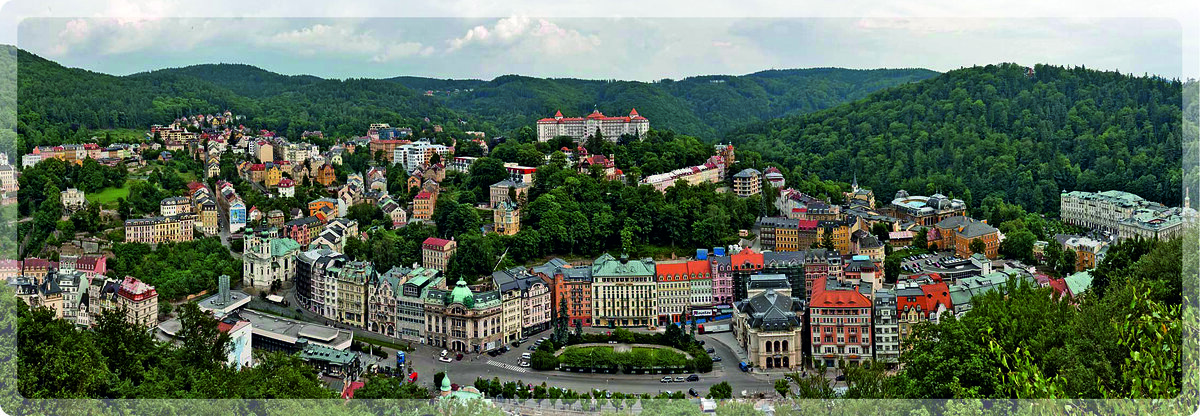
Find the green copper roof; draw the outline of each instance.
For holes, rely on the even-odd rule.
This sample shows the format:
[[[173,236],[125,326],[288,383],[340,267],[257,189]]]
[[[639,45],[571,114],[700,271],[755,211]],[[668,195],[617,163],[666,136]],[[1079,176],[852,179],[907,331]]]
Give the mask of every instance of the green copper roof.
[[[460,279],[451,292],[451,303],[459,303],[469,307],[473,306],[474,302],[474,296],[470,289],[467,285],[464,280]],[[467,305],[468,301],[467,300],[469,297],[471,306]]]
[[[1093,278],[1088,271],[1083,271],[1071,275],[1064,278],[1065,283],[1073,296],[1078,296],[1088,289],[1092,285]]]
[[[448,374],[445,374],[442,379],[440,387],[440,391],[447,392],[451,390],[451,383],[449,379]]]
[[[289,238],[277,238],[271,240],[271,251],[273,256],[283,256],[300,249],[300,244],[294,240]]]

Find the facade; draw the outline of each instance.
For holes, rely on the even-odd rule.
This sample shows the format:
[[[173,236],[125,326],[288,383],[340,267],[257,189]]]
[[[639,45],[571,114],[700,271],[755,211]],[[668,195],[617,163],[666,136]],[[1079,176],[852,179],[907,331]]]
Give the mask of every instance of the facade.
[[[452,290],[441,288],[429,291],[425,304],[427,344],[452,351],[478,353],[492,350],[504,345],[501,329],[502,307],[499,292],[491,291],[475,293],[466,285],[465,281],[459,280]]]
[[[937,240],[937,246],[941,249],[953,249],[959,258],[968,258],[973,254],[969,248],[972,241],[978,239],[984,242],[986,249],[984,254],[990,259],[997,258],[1000,240],[999,230],[982,221],[963,216],[954,216],[941,220],[936,224],[929,240],[931,243]]]
[[[516,309],[517,335],[525,336],[542,331],[549,328],[553,311],[551,288],[549,282],[543,280],[542,275],[531,273],[520,266],[509,270],[494,272],[492,276],[493,283],[501,295],[504,305],[504,315],[505,320],[512,318],[513,313],[510,308]],[[504,324],[505,341],[510,343],[512,336],[508,322]],[[509,306],[513,302],[517,306]]]
[[[747,197],[753,195],[761,194],[762,182],[762,173],[756,169],[748,168],[733,175],[733,189],[735,194],[740,197]]]
[[[713,278],[711,287],[714,306],[731,306],[733,303],[733,269],[731,263],[731,257],[722,255],[712,255],[710,259],[712,274]]]
[[[555,268],[552,272],[553,291],[552,296],[552,307],[558,310],[562,306],[564,299],[567,307],[570,326],[592,326],[592,279],[590,267],[572,267],[566,265]]]
[[[1154,239],[1170,239],[1183,235],[1185,219],[1187,219],[1180,208],[1161,209],[1149,208],[1139,208],[1129,217],[1119,222],[1117,227],[1116,238],[1120,240],[1131,238]]]
[[[438,270],[444,272],[447,268],[449,260],[456,250],[457,246],[455,241],[442,239],[434,237],[430,237],[422,243],[422,266],[428,268]]]
[[[791,296],[768,289],[746,300],[737,303],[733,326],[734,336],[748,356],[748,362],[760,369],[792,369],[803,365],[803,315],[800,307]]]
[[[196,214],[180,214],[168,217],[160,216],[141,219],[126,220],[124,224],[125,242],[133,242],[151,244],[156,244],[166,242],[178,242],[191,241],[193,237],[194,224]]]
[[[817,279],[812,290],[812,296],[809,306],[810,324],[812,340],[811,349],[811,356],[829,368],[839,367],[840,363],[859,364],[871,358],[872,352],[871,326],[872,322],[872,302],[858,288],[830,278],[822,276]]]
[[[520,212],[516,204],[508,201],[504,201],[494,206],[493,213],[493,231],[502,235],[514,235],[520,231]]]
[[[692,260],[686,261],[655,262],[655,275],[657,298],[657,320],[662,324],[687,322],[691,310],[695,306],[711,306],[712,296],[711,289],[712,275],[711,266],[707,260]]]
[[[413,219],[427,221],[431,220],[438,194],[422,191],[415,196],[413,203]]]
[[[592,264],[592,302],[593,308],[592,317],[594,326],[630,327],[637,326],[653,326],[657,317],[655,265],[652,259],[631,260],[625,255],[619,260],[605,253]]]
[[[371,263],[358,261],[349,261],[344,264],[336,276],[337,294],[337,320],[341,323],[363,328],[367,327],[368,288],[378,278]]]
[[[524,181],[518,181],[511,179],[506,179],[490,186],[490,194],[489,202],[491,207],[495,207],[502,202],[515,202],[520,206],[525,203],[529,191],[531,187],[529,183]],[[512,200],[512,195],[516,195],[516,200]]]
[[[949,293],[949,286],[944,282],[935,281],[926,276],[916,279],[898,281],[895,288],[895,296],[897,312],[897,332],[901,348],[904,348],[904,340],[911,334],[913,325],[926,321],[937,323],[943,313],[954,310]]]
[[[296,273],[297,256],[301,247],[296,241],[289,238],[278,238],[278,230],[271,229],[246,232],[244,237],[243,268],[243,285],[262,289],[269,288],[274,281],[285,282],[292,278]]]
[[[595,110],[586,117],[564,117],[560,110],[551,118],[544,118],[537,121],[538,141],[545,142],[559,136],[566,136],[571,137],[578,142],[582,142],[599,132],[605,139],[615,142],[624,134],[640,137],[649,130],[649,121],[637,113],[636,109],[632,109],[628,116],[622,117],[609,117]]]
[[[380,274],[376,280],[369,283],[367,290],[368,301],[367,308],[367,329],[373,332],[390,337],[397,337],[398,311],[398,301],[401,296],[402,288],[402,277],[392,273]]]
[[[193,208],[189,199],[185,197],[169,197],[160,201],[160,215],[165,216],[172,216],[184,213],[193,213]]]
[[[157,293],[154,287],[146,284],[130,276],[126,276],[121,282],[117,292],[117,306],[126,312],[126,320],[132,324],[148,328],[152,328],[157,325],[158,305]]]
[[[306,247],[318,236],[324,225],[317,217],[309,216],[283,223],[282,235],[283,237],[292,239],[302,247]]]
[[[61,192],[61,202],[66,212],[70,213],[81,210],[87,206],[87,201],[83,192],[75,188],[69,188],[66,190]],[[5,190],[5,192],[13,192],[11,191]],[[6,167],[10,165],[2,165]],[[183,201],[187,201],[185,197]]]
[[[873,303],[874,305],[873,315],[874,357],[874,361],[889,364],[898,363],[900,351],[899,346],[899,332],[898,328],[896,294],[892,289],[883,289],[875,292]]]
[[[397,327],[398,337],[408,342],[426,342],[426,323],[425,300],[430,290],[443,285],[444,278],[438,270],[418,267],[413,269],[394,269],[388,273],[403,274],[401,294],[397,301]]]

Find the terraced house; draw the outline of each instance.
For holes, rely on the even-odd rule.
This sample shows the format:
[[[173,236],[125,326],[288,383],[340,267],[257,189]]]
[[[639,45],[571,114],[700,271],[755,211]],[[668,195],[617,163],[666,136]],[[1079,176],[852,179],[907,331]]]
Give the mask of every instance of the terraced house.
[[[707,260],[681,260],[659,262],[655,263],[655,274],[657,298],[657,317],[660,324],[665,324],[686,322],[691,309],[696,306],[710,306],[712,298],[711,289],[712,275],[711,266]]]
[[[618,259],[606,253],[592,264],[592,303],[593,307],[592,318],[594,326],[630,327],[645,326],[653,326],[657,319],[657,296],[654,261],[650,259],[632,260],[625,255]]]

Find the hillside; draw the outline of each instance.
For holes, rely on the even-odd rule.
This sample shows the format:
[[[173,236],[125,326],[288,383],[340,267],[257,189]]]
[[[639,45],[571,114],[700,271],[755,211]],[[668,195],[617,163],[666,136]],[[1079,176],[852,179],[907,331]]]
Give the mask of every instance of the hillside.
[[[1057,213],[1059,190],[1125,190],[1172,206],[1181,203],[1181,82],[1077,68],[1037,65],[1035,75],[1027,78],[1025,66],[1006,64],[960,69],[935,78],[880,91],[858,101],[811,114],[781,118],[739,129],[725,137],[743,150],[759,151],[765,160],[796,168],[798,175],[815,174],[822,178],[850,182],[855,175],[862,186],[873,188],[878,200],[888,202],[898,189],[929,194],[937,192],[962,197],[974,206],[992,193],[1035,212]]]
[[[297,136],[305,130],[319,130],[342,136],[361,134],[370,122],[420,126],[425,116],[433,123],[450,123],[458,119],[458,115],[435,101],[393,82],[374,80],[327,80],[309,76],[285,76],[245,65],[205,65],[120,76],[115,76],[63,66],[22,50],[8,47],[6,53],[15,54],[18,66],[18,130],[25,142],[20,145],[0,145],[6,149],[18,146],[21,153],[36,145],[64,143],[88,139],[88,130],[114,128],[145,128],[152,124],[166,122],[183,115],[224,110],[247,116],[253,126],[279,131],[288,136]]]
[[[652,126],[692,135],[711,136],[748,123],[793,114],[807,113],[864,97],[877,90],[936,76],[937,72],[921,69],[891,69],[857,70],[832,68],[763,71],[741,76],[713,75],[652,82],[536,78],[512,75],[501,76],[490,81],[470,80],[443,80],[415,77],[399,77],[390,79],[413,89],[439,91],[435,95],[454,110],[476,116],[502,130],[510,130],[532,125],[536,120],[561,110],[568,116],[582,116],[595,108],[610,114],[624,114],[634,107],[652,122]]]

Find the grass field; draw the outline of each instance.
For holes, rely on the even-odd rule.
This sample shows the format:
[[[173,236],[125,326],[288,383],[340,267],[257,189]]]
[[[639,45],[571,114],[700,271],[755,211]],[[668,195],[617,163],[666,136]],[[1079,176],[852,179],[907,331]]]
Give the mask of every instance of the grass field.
[[[128,181],[120,188],[109,187],[99,192],[86,195],[87,202],[94,204],[99,204],[103,206],[115,205],[119,198],[128,198],[130,191],[130,184]]]

